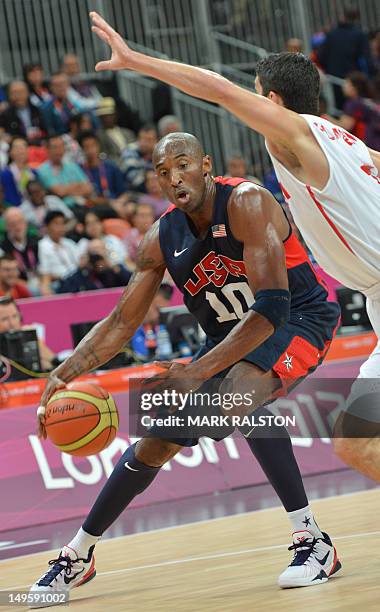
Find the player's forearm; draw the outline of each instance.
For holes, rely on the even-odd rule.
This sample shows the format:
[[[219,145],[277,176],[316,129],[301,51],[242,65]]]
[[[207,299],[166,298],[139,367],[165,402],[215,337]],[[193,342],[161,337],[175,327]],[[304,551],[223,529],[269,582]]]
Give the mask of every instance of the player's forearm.
[[[274,333],[274,328],[268,319],[256,312],[249,311],[246,315],[233,329],[226,337],[226,338],[204,356],[191,365],[196,379],[198,373],[200,378],[208,379],[241,360],[249,353],[257,348]]]
[[[126,68],[157,79],[177,88],[190,95],[215,103],[221,103],[227,87],[232,85],[230,81],[216,73],[205,69],[184,64],[177,62],[151,57],[137,52],[133,52],[132,56],[128,57]]]
[[[78,345],[72,355],[56,368],[52,374],[57,377],[66,382],[70,382],[77,377],[87,373],[105,363],[117,354],[132,337],[141,323],[145,315],[144,309],[136,315],[129,317],[127,323],[122,313],[120,308],[116,307],[108,317],[97,324],[92,329],[83,339]]]

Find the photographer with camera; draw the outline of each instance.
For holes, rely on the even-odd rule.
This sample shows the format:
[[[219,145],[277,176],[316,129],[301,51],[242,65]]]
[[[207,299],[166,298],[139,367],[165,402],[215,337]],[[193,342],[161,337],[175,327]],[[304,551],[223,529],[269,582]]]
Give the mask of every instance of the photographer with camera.
[[[123,264],[113,264],[108,255],[105,243],[100,239],[94,239],[88,242],[87,251],[81,258],[78,269],[73,273],[62,280],[58,289],[58,293],[75,293],[81,291],[85,291],[125,286],[128,282],[131,275],[130,271]]]

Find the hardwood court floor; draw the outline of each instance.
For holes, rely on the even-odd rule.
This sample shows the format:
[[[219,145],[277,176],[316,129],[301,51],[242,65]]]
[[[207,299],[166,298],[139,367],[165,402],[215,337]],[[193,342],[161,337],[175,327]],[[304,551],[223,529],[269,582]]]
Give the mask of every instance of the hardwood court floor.
[[[139,611],[150,612],[221,612],[274,611],[289,612],[310,610],[317,612],[365,610],[371,612],[380,611],[380,531],[376,531],[380,508],[380,489],[312,502],[314,512],[321,527],[333,536],[344,569],[326,584],[307,588],[280,590],[277,586],[277,577],[287,564],[291,555],[285,547],[290,544],[288,523],[283,509],[276,508],[105,541],[97,546],[97,577],[87,585],[73,590],[70,604],[48,609],[77,612]],[[0,589],[25,588],[45,570],[49,559],[53,558],[55,553],[47,552],[0,562]],[[1,611],[16,609],[1,606]]]

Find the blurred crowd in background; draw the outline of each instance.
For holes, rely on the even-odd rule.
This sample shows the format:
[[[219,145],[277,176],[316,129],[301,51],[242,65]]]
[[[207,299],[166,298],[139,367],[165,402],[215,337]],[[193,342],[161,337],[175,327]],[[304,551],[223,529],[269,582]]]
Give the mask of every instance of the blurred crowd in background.
[[[56,293],[84,291],[125,285],[134,269],[138,245],[144,235],[169,204],[162,195],[152,164],[152,152],[157,141],[170,132],[187,130],[172,113],[170,103],[162,105],[162,99],[170,100],[170,95],[163,95],[161,84],[152,124],[142,124],[137,108],[132,110],[114,91],[112,97],[100,92],[99,83],[82,78],[79,58],[68,53],[62,60],[60,70],[47,76],[39,64],[24,65],[22,78],[12,81],[0,89],[0,295],[16,299]],[[344,19],[328,31],[315,33],[311,42],[312,59],[320,70],[322,81],[325,73],[344,79],[344,86],[334,85],[336,115],[327,114],[326,101],[321,96],[321,114],[361,138],[372,148],[380,151],[380,29],[366,34],[357,23],[358,13],[351,9],[345,12]],[[236,152],[226,163],[225,176],[242,176],[261,183],[285,206],[281,192],[273,171],[264,176],[255,176],[255,163]],[[288,52],[303,52],[303,42],[292,37],[287,44]]]

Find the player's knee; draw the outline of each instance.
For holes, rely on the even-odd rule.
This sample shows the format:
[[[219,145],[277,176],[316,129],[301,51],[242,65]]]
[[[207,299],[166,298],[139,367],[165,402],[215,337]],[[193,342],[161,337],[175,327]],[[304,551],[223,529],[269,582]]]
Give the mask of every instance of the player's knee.
[[[153,467],[160,467],[175,456],[182,447],[169,441],[164,440],[157,438],[143,438],[137,443],[135,451],[135,456],[137,460],[146,465]]]

